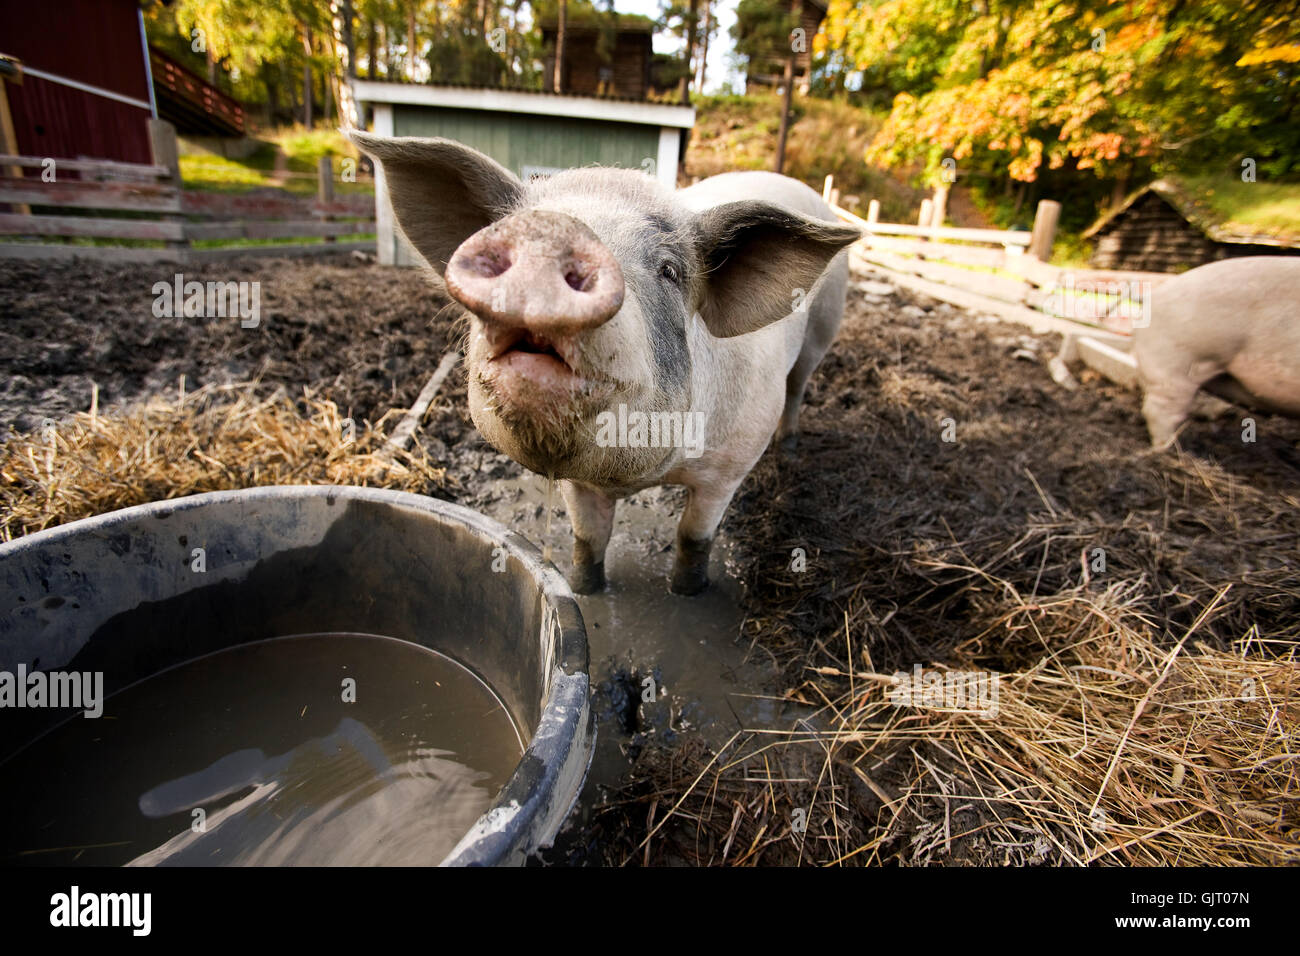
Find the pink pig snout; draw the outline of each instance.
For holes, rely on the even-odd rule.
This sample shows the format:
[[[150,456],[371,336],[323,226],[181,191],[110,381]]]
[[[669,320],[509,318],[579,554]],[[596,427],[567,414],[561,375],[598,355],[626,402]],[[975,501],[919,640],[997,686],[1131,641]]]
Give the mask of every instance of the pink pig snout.
[[[622,305],[625,289],[624,278],[618,262],[591,229],[579,220],[566,214],[540,210],[528,210],[505,217],[474,234],[456,249],[446,267],[445,282],[451,295],[482,319],[543,334],[563,336],[599,326],[614,316]]]

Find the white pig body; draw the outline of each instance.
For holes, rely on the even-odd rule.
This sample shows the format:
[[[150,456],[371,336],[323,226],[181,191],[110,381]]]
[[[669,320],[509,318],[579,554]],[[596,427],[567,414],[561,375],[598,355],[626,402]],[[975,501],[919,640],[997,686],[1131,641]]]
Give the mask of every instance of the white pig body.
[[[1244,406],[1300,418],[1300,257],[1272,256],[1228,259],[1202,266],[1163,283],[1153,291],[1150,325],[1134,330],[1134,351],[1145,396],[1143,408],[1153,447],[1168,447],[1189,414],[1197,391],[1203,389]]]
[[[799,408],[808,379],[832,341],[842,316],[848,275],[846,247],[856,236],[809,187],[787,177],[757,172],[724,174],[677,192],[634,170],[574,169],[526,185],[484,155],[448,140],[384,139],[353,134],[359,145],[381,162],[401,229],[470,315],[470,335],[466,352],[471,417],[487,441],[533,471],[558,478],[575,533],[573,586],[580,591],[599,589],[617,499],[664,482],[687,487],[687,506],[679,524],[672,590],[694,594],[706,586],[710,543],[736,489],[776,434],[787,451],[797,438]],[[695,424],[673,432],[674,441],[647,441],[645,432],[607,427],[623,418]]]

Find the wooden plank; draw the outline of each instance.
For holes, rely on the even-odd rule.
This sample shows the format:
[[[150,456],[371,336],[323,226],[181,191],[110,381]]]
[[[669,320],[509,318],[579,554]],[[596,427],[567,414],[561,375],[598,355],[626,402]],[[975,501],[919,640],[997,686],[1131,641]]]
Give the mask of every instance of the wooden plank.
[[[927,259],[957,263],[963,265],[968,265],[999,269],[1003,268],[1007,259],[1017,257],[1008,255],[1004,248],[989,246],[959,245],[952,243],[937,242],[929,244],[925,255]]]
[[[185,223],[184,237],[191,240],[228,239],[258,239],[326,237],[369,234],[377,231],[374,220],[347,222],[325,222],[312,220],[308,221],[261,221],[214,223]]]
[[[391,462],[395,460],[396,456],[407,449],[415,431],[444,381],[460,359],[459,349],[453,346],[443,357],[439,365],[418,396],[414,405],[410,408],[379,453],[379,458],[384,461]]]
[[[862,245],[873,250],[894,253],[900,255],[910,255],[923,256],[932,244],[927,240],[904,238],[895,238],[872,235],[865,235],[861,241]]]
[[[181,209],[179,194],[175,187],[132,183],[93,183],[72,181],[45,183],[32,179],[6,179],[0,179],[0,202],[62,207],[124,210],[151,212],[177,212]]]
[[[107,160],[73,159],[55,158],[56,170],[64,169],[82,172],[101,172],[144,179],[166,177],[170,171],[165,167],[156,165],[128,163]],[[42,168],[47,158],[10,155],[0,155],[0,166],[20,166],[30,168]]]
[[[1149,282],[1153,288],[1175,277],[1174,274],[1158,272],[1143,271],[1092,269],[1061,269],[1062,274],[1059,281],[1064,281],[1066,274],[1072,275],[1075,284],[1116,282],[1118,283]]]
[[[376,254],[376,241],[372,239],[327,244],[246,246],[191,249],[186,252],[186,261],[193,262],[216,261],[247,257],[265,258],[314,256],[359,251]]]
[[[886,235],[922,236],[928,238],[1025,246],[1029,245],[1031,233],[1013,230],[995,230],[946,227],[939,228],[893,223],[870,222],[837,206],[834,210],[838,216],[870,233]]]
[[[905,255],[917,255],[929,260],[935,260],[1000,269],[1008,257],[1004,249],[997,247],[963,245],[947,242],[935,242],[919,239],[886,237],[868,235],[861,241],[870,248]]]
[[[36,260],[55,260],[84,259],[103,262],[131,262],[135,263],[180,262],[184,260],[185,250],[176,249],[62,245],[31,243],[0,243],[0,259],[5,258]]]
[[[935,282],[916,276],[884,269],[864,259],[858,248],[853,246],[850,256],[851,266],[858,275],[866,277],[883,276],[891,282],[939,300],[977,312],[990,314],[1000,319],[1024,325],[1037,333],[1086,334],[1096,338],[1109,340],[1105,333],[1099,333],[1091,327],[1065,319],[1048,315],[1021,305],[994,300],[971,291]]]
[[[1032,284],[1048,289],[1054,287],[1062,270],[1057,267],[1042,262],[1035,257],[1027,254],[1007,255],[1004,268],[1009,272],[1020,276]]]
[[[266,196],[230,193],[213,193],[184,190],[181,199],[181,211],[187,215],[204,216],[220,219],[281,219],[304,218],[311,215],[308,201],[295,197]]]
[[[974,292],[981,295],[1013,303],[1023,303],[1029,287],[1021,279],[1014,279],[917,258],[906,258],[869,249],[862,252],[863,258],[899,271],[911,273],[932,281],[948,284]]]
[[[197,263],[250,257],[261,258],[314,256],[355,251],[375,253],[377,245],[373,239],[330,244],[251,246],[225,247],[206,249],[135,248],[61,245],[34,243],[0,243],[0,258],[36,260],[65,260],[78,258],[106,262],[157,263]]]
[[[1085,335],[1078,337],[1075,343],[1076,354],[1084,363],[1110,380],[1123,386],[1136,389],[1139,385],[1139,379],[1136,358],[1132,355],[1094,337]]]
[[[182,238],[182,224],[177,222],[65,216],[39,216],[8,214],[0,214],[0,234],[9,235],[71,236],[82,237],[166,240],[177,240]]]
[[[301,197],[232,193],[214,193],[184,190],[181,201],[182,211],[188,215],[228,220],[265,219],[303,219],[311,217],[355,217],[370,218],[374,217],[375,203],[372,196],[358,196],[336,197],[332,202],[326,203]]]

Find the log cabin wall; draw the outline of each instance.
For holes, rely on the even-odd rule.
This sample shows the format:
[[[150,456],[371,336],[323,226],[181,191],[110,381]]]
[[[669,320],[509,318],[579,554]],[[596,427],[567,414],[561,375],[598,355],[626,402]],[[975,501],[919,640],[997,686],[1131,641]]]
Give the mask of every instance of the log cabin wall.
[[[1147,192],[1096,232],[1096,247],[1090,263],[1096,268],[1106,269],[1160,272],[1179,272],[1217,260],[1232,257],[1279,254],[1300,254],[1300,249],[1259,244],[1221,242],[1209,238],[1155,192]]]

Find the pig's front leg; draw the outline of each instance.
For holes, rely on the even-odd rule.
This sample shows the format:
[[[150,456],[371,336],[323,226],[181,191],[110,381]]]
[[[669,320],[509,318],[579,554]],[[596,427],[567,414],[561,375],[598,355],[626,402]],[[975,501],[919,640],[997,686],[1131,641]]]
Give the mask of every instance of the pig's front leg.
[[[669,588],[674,594],[695,595],[706,589],[709,583],[708,568],[711,546],[718,526],[742,478],[732,482],[713,482],[706,486],[688,485],[688,501],[677,530],[675,560]]]
[[[605,588],[604,558],[612,530],[616,500],[589,486],[566,480],[560,483],[562,497],[566,504],[574,534],[573,567],[570,583],[576,593],[589,594]]]

